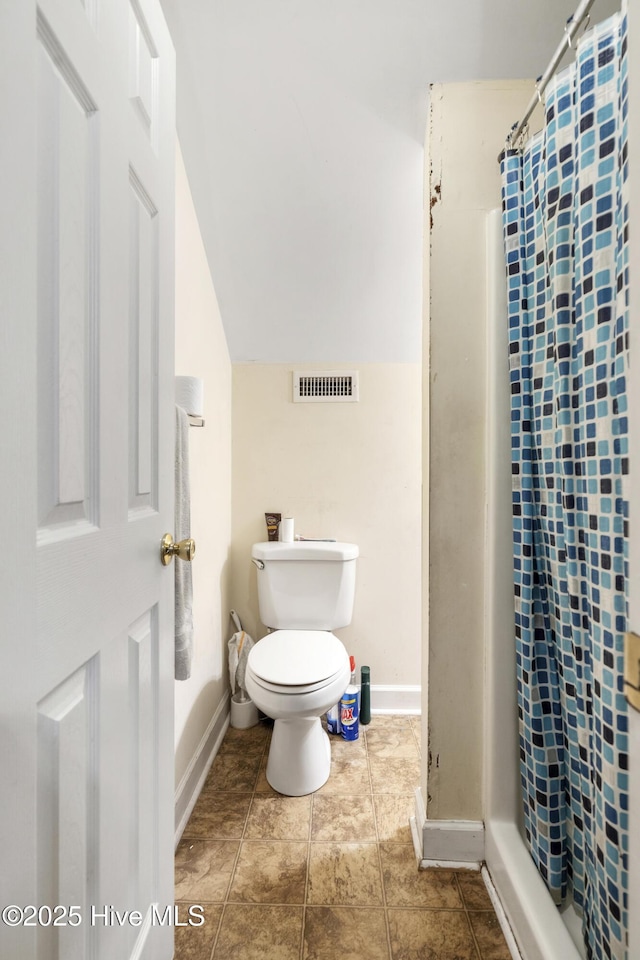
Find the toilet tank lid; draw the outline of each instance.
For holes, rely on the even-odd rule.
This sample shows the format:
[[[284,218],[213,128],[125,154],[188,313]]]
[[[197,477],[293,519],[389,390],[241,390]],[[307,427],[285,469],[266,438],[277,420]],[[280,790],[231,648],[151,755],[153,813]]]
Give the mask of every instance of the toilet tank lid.
[[[344,561],[356,559],[360,553],[357,545],[343,542],[317,541],[305,541],[287,543],[272,541],[257,543],[252,546],[252,558],[264,561],[285,560],[303,560]]]

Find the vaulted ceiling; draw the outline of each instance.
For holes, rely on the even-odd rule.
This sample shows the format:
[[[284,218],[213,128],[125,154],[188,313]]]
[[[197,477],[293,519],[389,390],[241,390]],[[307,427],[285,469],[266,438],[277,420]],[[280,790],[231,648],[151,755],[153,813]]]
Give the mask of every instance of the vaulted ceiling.
[[[421,316],[423,150],[429,86],[432,82],[535,77],[544,69],[578,0],[271,0],[162,0],[177,51],[178,133],[233,360],[270,362],[419,361]],[[610,0],[598,0],[594,15],[600,20],[617,6]]]

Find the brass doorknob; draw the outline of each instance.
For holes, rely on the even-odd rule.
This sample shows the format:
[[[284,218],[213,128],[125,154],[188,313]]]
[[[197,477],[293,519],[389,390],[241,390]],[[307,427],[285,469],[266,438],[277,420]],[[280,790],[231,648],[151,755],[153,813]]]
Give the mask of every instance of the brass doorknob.
[[[161,561],[163,565],[169,565],[175,556],[184,561],[191,562],[195,554],[196,548],[195,540],[189,538],[176,542],[169,532],[163,536],[161,543]]]

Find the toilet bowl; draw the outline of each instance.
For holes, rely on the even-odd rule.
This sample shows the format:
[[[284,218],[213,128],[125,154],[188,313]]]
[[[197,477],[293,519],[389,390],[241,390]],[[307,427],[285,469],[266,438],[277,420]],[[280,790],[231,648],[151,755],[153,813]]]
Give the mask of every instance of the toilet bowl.
[[[318,790],[328,779],[330,771],[330,746],[328,737],[322,727],[320,717],[339,700],[348,685],[350,677],[349,657],[340,640],[327,630],[278,630],[265,636],[252,648],[247,661],[245,682],[247,691],[252,700],[264,713],[275,720],[266,773],[267,780],[276,791],[291,796],[302,796]]]

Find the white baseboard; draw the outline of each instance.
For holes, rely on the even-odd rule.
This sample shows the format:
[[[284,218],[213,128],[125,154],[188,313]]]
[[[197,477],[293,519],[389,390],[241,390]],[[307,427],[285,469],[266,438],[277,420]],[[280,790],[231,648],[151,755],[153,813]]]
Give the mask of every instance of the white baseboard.
[[[479,870],[484,859],[484,823],[480,821],[452,820],[427,820],[421,788],[415,790],[415,816],[410,819],[415,854],[422,868],[442,866]]]
[[[223,697],[210,722],[175,792],[175,830],[174,841],[177,846],[200,792],[205,779],[218,751],[229,725],[230,713],[230,699],[228,691]]]
[[[421,715],[421,685],[371,685],[371,711],[373,715],[396,714]]]
[[[484,859],[484,825],[482,821],[445,820],[441,821],[426,820],[423,825],[423,859],[430,861],[451,861],[472,863],[477,870]]]

